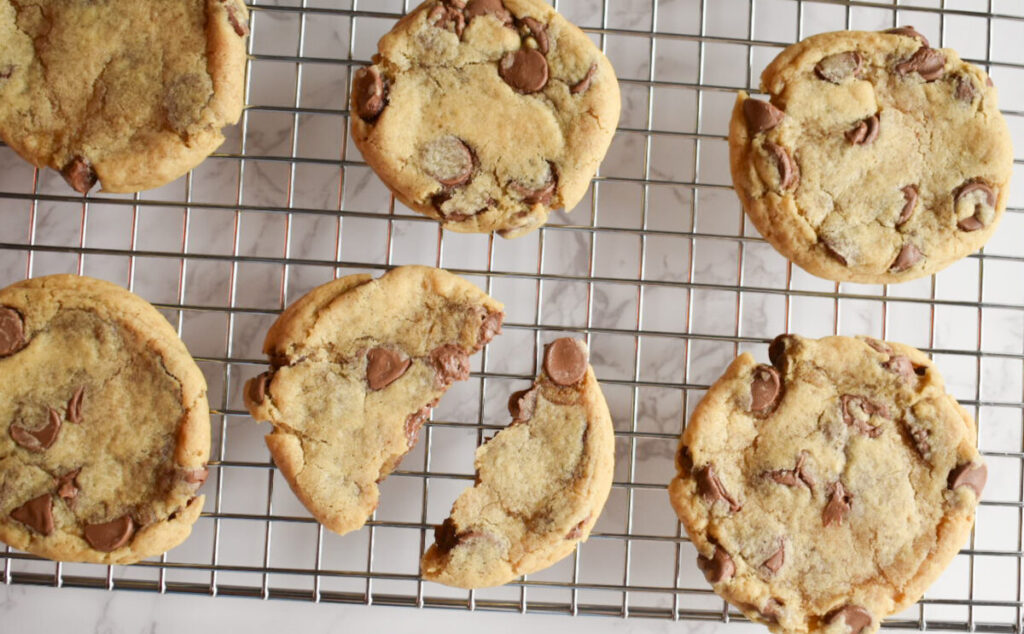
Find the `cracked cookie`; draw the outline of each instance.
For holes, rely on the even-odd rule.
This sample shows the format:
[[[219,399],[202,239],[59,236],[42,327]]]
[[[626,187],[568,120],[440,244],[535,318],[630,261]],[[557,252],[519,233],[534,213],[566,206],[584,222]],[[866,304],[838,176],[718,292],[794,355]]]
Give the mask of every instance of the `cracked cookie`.
[[[195,167],[225,141],[221,129],[238,121],[242,109],[248,14],[242,0],[0,0],[0,138],[34,166],[58,169],[73,189],[85,194],[98,182],[106,192],[134,192],[163,186]]]
[[[716,592],[754,620],[768,625],[773,632],[874,632],[882,619],[913,604],[948,565],[968,537],[988,471],[975,447],[974,421],[944,389],[942,378],[926,355],[909,346],[866,338],[835,337],[813,340],[783,334],[770,346],[771,365],[758,365],[749,353],[736,359],[698,405],[683,433],[677,457],[677,475],[669,486],[670,499],[699,554],[697,563]]]
[[[783,255],[811,273],[831,280],[870,283],[900,282],[932,274],[981,248],[994,232],[1008,201],[1013,155],[1008,127],[998,108],[996,87],[982,70],[961,60],[954,50],[930,48],[928,40],[908,26],[886,32],[838,32],[816,35],[785,49],[762,73],[761,85],[771,101],[758,100],[740,92],[732,116],[729,138],[733,183],[745,209],[758,231]]]
[[[461,588],[493,587],[549,567],[574,551],[578,543],[587,539],[609,495],[614,467],[614,431],[608,408],[588,361],[585,344],[565,337],[550,344],[545,351],[543,371],[530,389],[513,394],[508,403],[513,422],[478,449],[476,455],[477,483],[455,501],[449,518],[435,530],[435,542],[421,560],[423,578]]]
[[[209,411],[204,377],[170,324],[146,301],[114,284],[85,277],[58,275],[20,282],[0,291],[0,392],[0,539],[14,548],[59,561],[129,564],[163,553],[186,540],[205,500],[196,493],[206,478],[210,441]]]
[[[507,238],[522,236],[543,225],[552,209],[571,209],[581,201],[612,139],[620,113],[619,89],[612,65],[585,34],[541,0],[427,0],[399,22],[381,41],[373,65],[356,72],[351,93],[353,139],[368,163],[406,206],[442,222],[445,228],[462,232],[496,232]]]
[[[271,370],[247,382],[245,402],[255,420],[271,422],[273,430],[265,440],[277,466],[307,509],[329,530],[342,534],[361,528],[378,505],[378,483],[391,473],[413,446],[430,411],[453,382],[469,378],[471,355],[482,348],[501,328],[504,307],[464,279],[443,270],[419,266],[399,267],[374,280],[370,275],[352,275],[318,287],[288,307],[267,333],[263,351],[270,357]]]

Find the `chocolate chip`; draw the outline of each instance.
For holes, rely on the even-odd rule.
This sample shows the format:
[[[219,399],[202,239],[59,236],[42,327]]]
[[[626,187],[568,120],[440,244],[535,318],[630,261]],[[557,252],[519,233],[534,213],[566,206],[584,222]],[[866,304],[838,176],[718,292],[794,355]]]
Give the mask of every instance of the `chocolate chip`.
[[[355,75],[353,89],[355,94],[356,112],[364,121],[373,122],[378,118],[387,105],[386,88],[383,78],[376,67],[370,66],[358,70]]]
[[[442,524],[435,527],[434,536],[436,545],[441,553],[447,553],[454,549],[459,543],[458,530],[453,520],[449,516]]]
[[[272,372],[267,371],[248,381],[247,390],[251,403],[258,405],[264,402],[268,393],[269,386],[273,376]]]
[[[98,177],[93,169],[90,161],[84,157],[80,156],[76,156],[62,168],[61,173],[68,184],[76,191],[83,194],[87,194],[97,182]]]
[[[965,485],[970,488],[975,492],[976,496],[980,498],[985,485],[987,481],[987,466],[983,463],[966,463],[957,467],[951,471],[948,477],[948,484],[950,489],[955,489]]]
[[[508,409],[513,418],[513,422],[525,422],[531,419],[536,406],[538,391],[537,386],[530,389],[518,391],[511,395],[508,402]]]
[[[885,342],[870,338],[865,338],[865,343],[874,350],[882,354],[891,355],[894,351]]]
[[[693,461],[688,448],[685,445],[681,445],[678,450],[676,456],[676,466],[680,473],[685,476],[690,476],[693,469]]]
[[[903,428],[907,437],[920,457],[926,461],[930,461],[932,449],[930,442],[930,431],[926,428],[915,426],[910,422],[905,420],[903,423]]]
[[[415,444],[420,430],[427,420],[433,407],[437,401],[433,401],[411,415],[407,418],[404,426],[404,430],[407,446],[411,449]]]
[[[470,372],[470,366],[469,355],[456,344],[447,344],[437,348],[431,352],[431,359],[435,367],[435,384],[438,389],[446,388],[454,382],[468,379]]]
[[[526,17],[522,19],[524,25],[537,43],[537,48],[542,54],[547,55],[549,51],[549,40],[547,35],[546,26],[542,23],[534,18],[530,17]]]
[[[846,257],[839,252],[836,247],[826,240],[822,239],[821,243],[826,252],[844,266],[848,266],[848,261]]]
[[[735,565],[729,554],[722,548],[716,545],[712,557],[708,558],[698,554],[697,565],[703,572],[708,582],[714,584],[729,580],[735,573]]]
[[[544,55],[536,50],[522,48],[516,51],[506,53],[499,62],[499,74],[508,85],[521,94],[532,94],[540,91],[547,85],[549,77],[548,63]]]
[[[699,493],[711,505],[720,500],[728,503],[731,511],[736,512],[742,509],[742,505],[737,502],[726,490],[711,465],[707,465],[694,472],[694,477],[696,481]]]
[[[379,347],[370,350],[367,354],[367,362],[366,377],[370,390],[377,391],[385,388],[405,374],[412,362],[408,357],[404,357],[397,352],[389,349]]]
[[[195,486],[196,489],[200,488],[206,481],[209,475],[209,469],[204,467],[205,468],[193,469],[189,469],[184,472],[183,479],[188,483]]]
[[[749,132],[754,135],[773,129],[782,122],[785,117],[785,113],[767,101],[749,98],[743,102],[743,111]]]
[[[0,358],[9,356],[23,349],[27,344],[24,333],[24,326],[22,317],[18,311],[7,307],[0,307]]]
[[[452,135],[446,135],[424,145],[420,153],[420,157],[426,172],[446,188],[456,188],[466,184],[471,180],[474,170],[474,154],[467,144],[460,139]]]
[[[224,3],[228,16],[228,20],[236,34],[240,37],[243,37],[249,34],[249,30],[248,25],[243,22],[238,14],[238,7],[234,4],[232,0],[220,0],[223,5]]]
[[[568,540],[577,540],[583,537],[586,527],[592,518],[592,514],[586,518],[582,520],[577,524],[566,534],[565,539]]]
[[[510,27],[513,23],[513,18],[510,12],[506,9],[502,0],[470,0],[465,8],[465,14],[467,21],[471,21],[477,17],[487,15],[492,15],[504,25]]]
[[[549,171],[548,180],[540,187],[534,189],[515,181],[509,182],[509,187],[518,194],[523,202],[528,205],[533,205],[537,204],[546,205],[550,204],[557,190],[558,177],[556,168],[553,164],[549,162]]]
[[[826,618],[827,623],[831,626],[843,621],[850,630],[850,634],[859,634],[863,631],[871,628],[873,621],[871,614],[862,607],[854,605],[848,605],[830,613]]]
[[[561,338],[548,345],[545,352],[544,365],[545,371],[555,384],[563,386],[570,386],[578,383],[583,380],[586,375],[588,367],[588,356],[584,344],[571,338]]]
[[[82,410],[85,388],[84,386],[80,386],[74,393],[67,404],[66,419],[72,423],[81,423],[83,419]]]
[[[860,121],[854,128],[845,133],[845,138],[853,145],[866,145],[870,144],[877,139],[880,131],[880,123],[877,114]]]
[[[994,210],[997,198],[995,190],[985,182],[977,179],[972,179],[959,187],[954,193],[954,208],[958,207],[961,200],[968,196],[981,192],[984,196],[984,201],[980,200],[975,203],[974,214],[959,221],[958,227],[965,232],[977,231],[985,226],[982,216],[985,211],[985,203]]]
[[[34,430],[30,430],[18,424],[12,424],[9,429],[10,436],[18,445],[33,453],[39,453],[51,447],[57,439],[61,428],[61,416],[57,410],[50,408],[47,423],[41,428]]]
[[[86,525],[83,530],[85,540],[96,550],[103,552],[112,552],[128,544],[135,532],[135,524],[130,515],[124,515],[116,519],[105,523]]]
[[[890,267],[890,272],[899,273],[909,269],[924,259],[924,254],[914,245],[909,243],[902,246],[898,255]]]
[[[13,510],[10,514],[12,518],[45,536],[49,536],[54,531],[54,521],[52,513],[53,502],[50,494],[45,494],[30,500]]]
[[[875,402],[864,396],[846,394],[841,396],[841,406],[843,419],[845,423],[871,438],[877,438],[883,431],[882,427],[872,426],[869,422],[870,417],[876,416],[891,420],[890,414],[886,405]]]
[[[437,5],[431,12],[428,17],[428,23],[443,30],[452,30],[461,40],[466,24],[466,18],[463,12],[457,8],[441,5]]]
[[[987,76],[986,79],[986,85],[989,87],[994,87],[994,83],[991,77]]]
[[[577,83],[571,86],[570,91],[571,94],[575,95],[586,92],[590,87],[596,74],[598,67],[596,63],[594,63],[589,68],[584,77]]]
[[[795,487],[801,484],[805,485],[808,489],[813,491],[814,483],[813,477],[805,467],[806,460],[809,456],[808,452],[802,451],[798,456],[795,468],[790,470],[786,470],[782,469],[763,472],[761,477],[765,477],[785,486]]]
[[[919,40],[924,48],[928,48],[930,46],[929,42],[925,36],[914,29],[914,26],[907,26],[892,28],[884,31],[885,33],[901,35]]]
[[[779,173],[780,181],[779,187],[780,191],[784,191],[796,185],[799,180],[799,169],[795,161],[786,149],[773,143],[767,142],[765,148],[773,160]]]
[[[954,93],[955,98],[959,101],[964,102],[968,104],[973,103],[974,99],[977,95],[977,90],[972,79],[969,75],[959,75],[956,80],[956,87]]]
[[[69,472],[57,478],[56,479],[56,488],[58,497],[70,504],[78,496],[79,487],[77,482],[77,478],[81,471],[81,468]]]
[[[908,357],[900,355],[893,357],[883,364],[884,368],[902,378],[904,382],[912,385],[916,384],[917,374],[916,376],[915,367]]]
[[[477,350],[481,349],[494,338],[497,334],[501,334],[503,321],[505,316],[504,312],[485,312],[483,317],[483,321],[479,333],[479,338],[476,347]]]
[[[762,567],[771,575],[777,574],[784,564],[785,560],[785,545],[784,541],[780,540],[778,548],[769,558],[762,563]]]
[[[774,411],[778,404],[782,386],[780,374],[775,368],[767,365],[761,365],[754,369],[752,374],[751,391],[751,412],[762,416],[767,415]]]
[[[896,224],[898,226],[905,224],[912,216],[916,208],[919,197],[919,191],[917,185],[907,185],[901,189],[904,196],[905,202]]]
[[[849,77],[859,77],[862,71],[863,57],[856,51],[847,51],[840,53],[832,54],[821,59],[815,67],[815,73],[819,78],[835,84],[840,84]]]
[[[829,487],[829,499],[823,511],[823,525],[827,527],[834,524],[842,525],[843,520],[847,517],[852,505],[853,495],[847,492],[845,488],[839,480]]]
[[[895,69],[899,75],[904,76],[916,72],[926,81],[930,82],[942,77],[945,71],[945,55],[939,50],[925,47],[921,47],[907,60],[896,64]]]
[[[788,351],[796,342],[796,338],[788,334],[781,334],[774,339],[769,346],[768,354],[772,365],[781,371],[785,370],[785,363]]]

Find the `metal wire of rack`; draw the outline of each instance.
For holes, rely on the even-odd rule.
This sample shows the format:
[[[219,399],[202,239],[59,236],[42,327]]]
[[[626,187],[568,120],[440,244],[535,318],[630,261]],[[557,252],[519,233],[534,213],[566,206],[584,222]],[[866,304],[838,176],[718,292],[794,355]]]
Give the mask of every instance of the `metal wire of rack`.
[[[767,342],[778,332],[865,334],[905,341],[933,353],[953,392],[979,421],[979,442],[992,474],[970,542],[919,604],[886,622],[891,627],[1020,632],[1022,613],[1022,526],[1024,522],[1024,253],[1015,237],[1024,226],[1024,160],[1017,149],[1014,193],[1002,228],[986,249],[930,279],[894,286],[835,284],[812,278],[778,256],[745,220],[729,184],[726,138],[728,113],[736,89],[756,89],[760,69],[785,45],[818,31],[910,24],[993,74],[1018,148],[1024,147],[1024,7],[1019,0],[555,0],[555,7],[584,28],[614,61],[623,87],[624,111],[617,138],[583,205],[532,235],[515,241],[448,233],[399,204],[375,178],[348,141],[347,89],[353,72],[373,54],[377,40],[409,6],[409,0],[374,1],[284,0],[251,4],[246,113],[223,148],[187,177],[160,190],[134,195],[71,196],[56,174],[34,170],[0,146],[1,282],[58,272],[78,272],[122,283],[157,305],[176,327],[206,373],[214,412],[214,442],[205,511],[189,541],[164,556],[130,567],[51,563],[8,549],[2,554],[4,583],[291,599],[321,602],[728,621],[743,619],[713,594],[693,564],[695,553],[669,507],[663,488],[673,473],[672,454],[683,420],[730,358],[743,350],[764,356]],[[324,531],[298,504],[270,461],[261,440],[267,428],[251,422],[241,403],[240,386],[262,369],[261,337],[280,309],[314,286],[352,271],[381,271],[406,262],[438,265],[467,276],[508,305],[506,332],[482,352],[470,381],[455,387],[436,410],[418,445],[383,486],[381,506],[365,529],[341,538]],[[589,542],[555,567],[504,588],[467,593],[425,583],[418,577],[418,558],[457,493],[473,479],[472,449],[505,424],[504,397],[533,377],[542,343],[567,331],[587,337],[616,422],[618,463],[611,498]]]

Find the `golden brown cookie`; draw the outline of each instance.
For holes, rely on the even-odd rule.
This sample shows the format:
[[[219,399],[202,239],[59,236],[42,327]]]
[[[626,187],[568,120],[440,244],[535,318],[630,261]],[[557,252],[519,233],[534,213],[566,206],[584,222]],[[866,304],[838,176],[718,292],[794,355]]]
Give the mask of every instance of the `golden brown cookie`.
[[[204,377],[171,326],[149,303],[116,285],[90,278],[62,275],[23,281],[0,291],[0,425],[0,538],[12,547],[55,560],[124,564],[161,554],[185,540],[202,509],[204,498],[195,494],[206,478],[210,441],[209,411]]]
[[[168,184],[200,163],[224,141],[221,129],[238,121],[242,109],[248,14],[242,0],[0,0],[0,138],[35,166],[57,169],[75,190],[86,194],[98,181],[106,192],[135,192]]]

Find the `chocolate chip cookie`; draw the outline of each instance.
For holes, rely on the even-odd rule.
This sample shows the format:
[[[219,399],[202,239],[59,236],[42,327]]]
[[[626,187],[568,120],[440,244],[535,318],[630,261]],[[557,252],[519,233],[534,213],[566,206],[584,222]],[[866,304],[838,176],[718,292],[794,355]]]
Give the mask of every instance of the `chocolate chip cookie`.
[[[543,225],[552,209],[571,209],[580,201],[609,146],[620,115],[619,89],[612,66],[585,34],[540,0],[429,0],[398,22],[394,29],[382,38],[373,65],[357,71],[351,93],[353,139],[369,164],[405,205],[440,221],[446,228],[462,232],[496,232],[507,238],[521,236]]]
[[[574,551],[576,544],[587,539],[609,495],[614,467],[614,433],[609,411],[588,361],[584,343],[567,338],[554,341],[545,351],[543,372],[530,389],[513,394],[508,405],[514,421],[476,451],[477,485],[463,492],[453,505],[451,516],[435,530],[435,542],[421,560],[423,578],[463,589],[499,586],[552,565]]]
[[[453,382],[470,377],[470,357],[500,332],[504,307],[464,279],[442,270],[418,266],[397,267],[376,280],[368,275],[352,275],[318,287],[287,308],[267,334],[263,350],[270,358],[271,370],[247,382],[245,402],[255,420],[271,422],[274,431],[265,438],[273,459],[303,504],[324,526],[340,535],[360,528],[378,505],[378,483],[394,470],[413,445],[432,408]]]
[[[237,121],[242,110],[248,14],[242,0],[39,0],[25,1],[0,0],[0,137],[25,159],[37,166],[58,169],[73,189],[86,194],[98,181],[107,192],[135,192],[168,184],[200,163],[223,142],[222,128]]]
[[[736,359],[698,405],[681,439],[677,460],[678,475],[668,487],[671,501],[699,553],[697,563],[718,594],[776,632],[874,632],[882,619],[916,602],[952,559],[969,534],[988,471],[975,448],[975,425],[967,413],[945,391],[942,379],[926,355],[909,346],[866,338],[832,337],[814,340],[784,334],[770,346],[771,365],[758,365],[749,353]]]
[[[205,379],[172,327],[151,305],[135,295],[109,282],[63,274],[21,282],[0,291],[0,379],[0,539],[15,548],[55,560],[127,565],[162,553],[185,541],[202,509],[204,498],[196,493],[206,478],[210,441],[210,428]]]
[[[839,32],[816,35],[785,49],[762,73],[762,89],[769,94],[770,102],[739,93],[729,130],[733,183],[749,216],[762,235],[787,258],[813,274],[836,281],[889,284],[933,274],[982,247],[995,230],[1007,203],[1013,159],[1009,130],[998,108],[996,87],[982,70],[961,60],[954,50],[930,48],[928,40],[908,26],[885,32]]]

